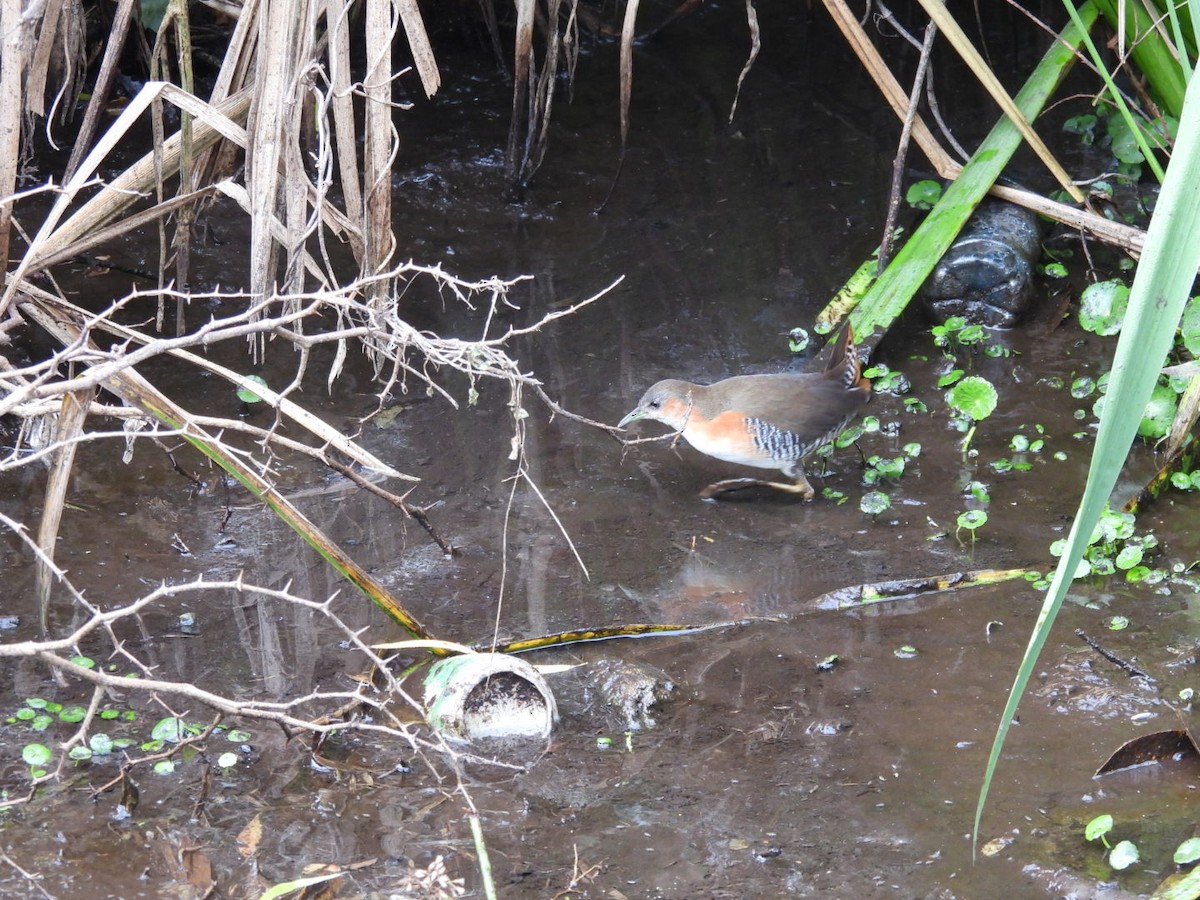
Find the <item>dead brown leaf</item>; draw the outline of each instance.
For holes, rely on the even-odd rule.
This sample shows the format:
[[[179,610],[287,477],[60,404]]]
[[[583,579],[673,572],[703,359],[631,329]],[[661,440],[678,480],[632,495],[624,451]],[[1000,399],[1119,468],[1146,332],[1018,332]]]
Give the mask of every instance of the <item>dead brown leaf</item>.
[[[256,853],[262,837],[262,824],[260,815],[256,814],[237,836],[236,841],[239,853],[244,859],[248,859]]]

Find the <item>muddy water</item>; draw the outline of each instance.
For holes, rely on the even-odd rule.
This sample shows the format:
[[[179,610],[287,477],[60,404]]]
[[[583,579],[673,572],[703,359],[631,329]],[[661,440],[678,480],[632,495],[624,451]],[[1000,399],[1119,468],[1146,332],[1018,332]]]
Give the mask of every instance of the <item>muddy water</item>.
[[[506,389],[484,383],[475,407],[413,397],[387,426],[369,425],[363,443],[422,482],[412,495],[459,551],[451,561],[392,509],[302,460],[281,460],[277,478],[290,496],[438,634],[467,642],[576,628],[630,622],[744,622],[701,634],[584,645],[538,655],[538,663],[626,661],[661,673],[676,686],[645,728],[627,735],[619,714],[599,707],[579,671],[555,677],[565,715],[548,750],[519,773],[471,763],[460,773],[480,814],[501,896],[685,897],[1047,897],[1112,876],[1080,834],[1090,816],[1111,811],[1148,859],[1120,883],[1137,892],[1157,882],[1176,843],[1192,833],[1187,808],[1200,772],[1185,765],[1095,782],[1090,775],[1121,741],[1177,722],[1167,702],[1193,677],[1185,652],[1196,640],[1188,593],[1082,584],[1065,610],[1009,743],[980,837],[1009,843],[972,864],[969,831],[987,747],[1041,597],[1023,581],[839,611],[818,607],[821,594],[851,585],[981,568],[1045,565],[1047,544],[1064,534],[1087,465],[1088,426],[1059,382],[1101,371],[1112,345],[1042,318],[1004,336],[1013,356],[964,360],[1001,387],[1001,406],[973,440],[979,457],[965,460],[935,384],[939,370],[924,322],[910,320],[881,346],[876,359],[907,373],[929,413],[908,413],[899,397],[878,395],[870,408],[892,431],[863,438],[862,453],[896,456],[912,440],[923,452],[888,490],[893,508],[873,519],[858,511],[863,465],[855,449],[840,451],[815,483],[850,498],[801,504],[768,496],[705,504],[695,492],[729,470],[684,448],[647,444],[624,450],[610,437],[527,404],[527,465],[588,571],[532,489],[512,486]],[[786,365],[785,331],[806,323],[878,240],[895,130],[824,20],[787,9],[764,21],[765,49],[744,89],[734,125],[725,122],[745,46],[739,9],[709,9],[638,50],[633,132],[621,182],[599,215],[616,163],[613,47],[591,47],[580,64],[574,104],[558,106],[548,163],[523,204],[501,200],[507,90],[478,58],[450,57],[446,94],[399,119],[405,151],[396,175],[397,225],[404,253],[470,278],[531,273],[503,324],[525,325],[624,276],[612,294],[514,348],[565,408],[615,423],[648,384],[668,375],[703,380]],[[207,866],[224,896],[250,896],[317,863],[370,863],[348,876],[345,895],[388,896],[408,868],[444,856],[449,873],[479,893],[475,850],[445,761],[355,735],[325,748],[332,767],[314,765],[302,742],[253,726],[238,765],[203,783],[217,752],[183,761],[173,776],[136,773],[141,803],[123,819],[117,794],[90,795],[116,768],[86,766],[35,803],[8,811],[0,838],[4,851],[55,896],[197,896]],[[339,591],[337,614],[376,641],[399,635],[245,494],[179,453],[207,482],[197,491],[148,446],[128,468],[116,443],[81,452],[59,558],[94,601],[113,606],[160,582],[236,576],[321,601]],[[270,599],[233,596],[204,607],[181,600],[148,611],[124,639],[162,673],[242,696],[286,697],[345,682],[363,666],[321,616]],[[374,407],[367,369],[356,359],[331,394],[315,376],[305,399],[340,428]],[[1196,559],[1195,501],[1181,493],[1143,518],[1163,538],[1168,561]],[[484,314],[425,296],[418,284],[406,299],[415,322],[445,335],[478,336]],[[29,557],[11,540],[2,549],[16,639],[33,637]],[[1114,612],[1135,623],[1104,641],[1160,678],[1142,687],[1078,644],[1076,627],[1098,635]],[[201,283],[229,285],[240,268],[235,215],[215,217],[215,247],[197,261]],[[18,665],[4,708],[33,696],[87,703],[82,687],[57,688],[37,665]],[[987,463],[1011,455],[1010,436],[1044,426],[1047,444],[1028,472],[997,475]],[[968,480],[988,482],[991,518],[973,542],[954,530]],[[2,512],[30,522],[43,480],[31,472],[0,485]],[[4,786],[20,795],[24,725],[2,731]],[[173,383],[166,368],[149,372],[187,405],[222,407],[204,383]],[[29,896],[31,883],[11,867],[0,867],[4,896]],[[92,294],[121,293],[129,279],[78,280]],[[236,838],[256,816],[264,830],[252,853]],[[178,629],[181,611],[196,614],[196,633]],[[465,401],[467,384],[448,377],[447,389]],[[1133,475],[1153,466],[1143,450]]]

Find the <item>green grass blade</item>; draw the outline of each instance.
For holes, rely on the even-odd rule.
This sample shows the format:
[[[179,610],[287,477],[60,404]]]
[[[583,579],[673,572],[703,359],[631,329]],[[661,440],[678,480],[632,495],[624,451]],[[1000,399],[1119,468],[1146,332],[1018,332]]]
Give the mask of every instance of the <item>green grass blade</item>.
[[[1174,2],[1170,2],[1165,5],[1173,41],[1177,50],[1179,67],[1185,84],[1190,81],[1193,70],[1193,60],[1195,53],[1195,29],[1192,30],[1192,38],[1190,42],[1184,31],[1184,24],[1179,13],[1179,9]],[[1189,17],[1190,22],[1194,25],[1194,19]]]
[[[1109,498],[1136,434],[1138,424],[1168,351],[1200,265],[1200,151],[1200,79],[1193,79],[1187,90],[1178,139],[1147,234],[1144,252],[1132,286],[1125,323],[1115,354],[1108,397],[1104,407],[1085,489],[1066,545],[1005,705],[987,764],[974,818],[973,841],[977,845],[982,813],[1008,729],[1095,524]]]
[[[1155,20],[1141,3],[1114,2],[1114,0],[1095,0],[1110,26],[1115,30],[1124,29],[1126,43],[1136,69],[1147,77],[1151,93],[1169,115],[1180,116],[1187,83],[1186,72],[1188,47],[1181,47],[1179,58],[1160,32],[1155,29]],[[1066,0],[1069,12],[1071,2]],[[1093,62],[1099,59],[1093,53]]]
[[[1118,111],[1127,124],[1142,154],[1157,180],[1161,183],[1164,178],[1164,172],[1151,147],[1142,128],[1137,125],[1136,117],[1125,101],[1124,96],[1115,84],[1114,80],[1090,35],[1085,35],[1084,42],[1093,63],[1105,84],[1108,94],[1117,106]],[[1183,90],[1182,81],[1178,86],[1178,98],[1173,94],[1174,83],[1164,75],[1159,74],[1163,83],[1160,94],[1172,115],[1178,115],[1178,109],[1182,106]],[[1102,10],[1107,6],[1106,15],[1111,26],[1119,29],[1121,20],[1107,0],[1095,0]],[[1077,20],[1080,13],[1070,0],[1064,0],[1064,4],[1073,22]],[[1160,65],[1156,55],[1153,64],[1156,71],[1160,71]]]

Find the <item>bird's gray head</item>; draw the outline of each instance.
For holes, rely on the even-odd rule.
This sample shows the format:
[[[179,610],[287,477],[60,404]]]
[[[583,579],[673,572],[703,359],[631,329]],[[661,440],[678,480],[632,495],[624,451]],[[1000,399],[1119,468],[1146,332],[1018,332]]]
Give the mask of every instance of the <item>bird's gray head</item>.
[[[683,428],[692,410],[694,386],[686,382],[671,379],[658,382],[646,391],[635,408],[618,422],[618,427],[623,428],[634,421],[648,419],[660,422],[678,430]]]

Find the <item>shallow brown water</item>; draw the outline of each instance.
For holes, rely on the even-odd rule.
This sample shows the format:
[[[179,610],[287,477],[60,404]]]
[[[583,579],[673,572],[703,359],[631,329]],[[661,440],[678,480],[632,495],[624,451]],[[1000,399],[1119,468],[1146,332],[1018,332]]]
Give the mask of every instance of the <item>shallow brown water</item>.
[[[971,861],[973,807],[994,727],[1041,599],[1024,581],[840,610],[817,608],[820,595],[851,585],[990,567],[1046,566],[1048,543],[1065,534],[1086,469],[1090,441],[1077,439],[1076,402],[1052,381],[1101,372],[1113,346],[1067,325],[1051,332],[1044,317],[1002,337],[1016,354],[969,364],[1001,386],[1001,406],[974,438],[978,459],[964,460],[938,389],[927,325],[914,317],[886,339],[876,359],[906,372],[930,413],[907,413],[900,398],[878,395],[868,411],[900,431],[864,437],[862,452],[895,456],[911,440],[923,451],[890,491],[893,508],[873,520],[858,510],[863,463],[855,450],[840,450],[816,484],[849,496],[804,504],[768,497],[705,504],[695,492],[728,470],[688,449],[648,443],[624,451],[610,436],[548,414],[530,398],[526,450],[530,471],[588,568],[585,577],[557,525],[530,489],[512,491],[505,389],[482,383],[476,407],[413,399],[388,427],[368,426],[363,443],[422,482],[413,496],[460,552],[450,561],[396,511],[304,461],[282,460],[277,475],[286,493],[439,635],[468,642],[488,639],[498,616],[503,638],[625,622],[752,622],[698,634],[581,645],[535,655],[546,664],[619,659],[662,671],[676,686],[649,728],[631,733],[569,674],[552,677],[564,714],[549,750],[518,773],[472,763],[461,774],[479,812],[501,896],[665,897],[1059,897],[1068,872],[1085,884],[1112,877],[1081,833],[1091,815],[1111,811],[1148,860],[1120,884],[1144,892],[1167,870],[1173,845],[1192,833],[1188,811],[1200,771],[1185,766],[1094,781],[1090,775],[1123,740],[1178,723],[1167,702],[1194,679],[1194,667],[1176,665],[1197,638],[1190,594],[1100,582],[1079,586],[1047,648],[994,787],[980,840],[1011,839],[1000,854]],[[605,213],[595,215],[616,164],[613,46],[596,48],[582,60],[574,105],[559,107],[548,164],[522,205],[500,200],[508,97],[490,69],[456,58],[445,96],[400,119],[407,160],[396,173],[397,223],[405,253],[471,277],[532,273],[507,321],[524,325],[625,275],[615,292],[518,347],[521,361],[567,409],[613,423],[661,376],[708,379],[786,365],[785,331],[806,323],[878,240],[895,131],[868,84],[848,70],[825,18],[764,5],[765,50],[745,86],[734,126],[724,123],[745,50],[739,8],[710,8],[638,51],[633,134],[621,181]],[[140,806],[122,819],[116,794],[89,795],[116,770],[98,764],[4,819],[0,847],[54,896],[155,897],[199,895],[186,879],[207,859],[222,896],[251,896],[315,863],[375,862],[348,876],[343,895],[388,896],[409,863],[425,867],[437,855],[479,895],[475,851],[448,765],[434,760],[441,782],[405,748],[351,736],[325,749],[335,768],[315,767],[303,743],[255,726],[241,763],[200,788],[211,758],[187,759],[171,777],[139,772]],[[117,604],[160,582],[237,576],[321,601],[340,590],[336,612],[375,641],[398,637],[394,628],[246,495],[215,476],[197,493],[150,447],[126,468],[116,443],[81,452],[58,556],[96,603]],[[196,608],[197,634],[178,631],[182,602],[146,613],[130,641],[167,675],[243,696],[283,697],[345,682],[363,663],[318,616],[283,603],[230,596],[225,606]],[[343,428],[374,406],[366,367],[355,360],[330,396],[316,377],[305,399]],[[1167,561],[1196,559],[1195,499],[1178,493],[1142,518],[1164,540]],[[1104,642],[1159,676],[1153,688],[1139,687],[1076,641],[1076,627],[1097,635],[1114,612],[1135,624]],[[10,539],[1,547],[17,640],[33,637],[30,558]],[[477,336],[483,313],[423,299],[417,286],[408,302],[418,323],[446,335]],[[6,709],[32,696],[87,703],[83,688],[56,688],[41,667],[15,666]],[[954,536],[965,481],[988,482],[992,516],[974,544]],[[1028,472],[996,475],[987,465],[1040,423],[1048,441]],[[11,796],[20,792],[27,728],[12,723],[0,730],[0,772]],[[27,521],[43,487],[40,472],[0,482],[0,511]],[[200,281],[229,285],[241,265],[224,250],[198,260]],[[201,382],[169,385],[185,405],[220,405]],[[264,834],[251,858],[240,855],[236,836],[257,816]],[[29,881],[0,865],[0,894],[29,896]],[[75,283],[119,295],[128,278]],[[1140,450],[1126,492],[1153,464]],[[240,236],[215,217],[226,248]]]

